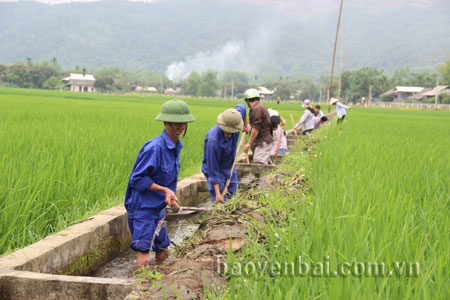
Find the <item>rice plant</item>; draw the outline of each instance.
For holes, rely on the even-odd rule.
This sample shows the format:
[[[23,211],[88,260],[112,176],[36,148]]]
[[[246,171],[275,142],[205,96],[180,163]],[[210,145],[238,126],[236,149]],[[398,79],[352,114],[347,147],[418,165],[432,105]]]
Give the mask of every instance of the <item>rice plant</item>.
[[[271,209],[280,210],[275,219],[270,211],[265,211],[269,222],[260,229],[266,241],[262,243],[255,238],[243,253],[236,254],[228,263],[240,262],[242,268],[250,262],[268,264],[267,270],[279,263],[282,272],[231,276],[231,288],[223,297],[230,299],[449,299],[450,225],[449,207],[450,199],[450,116],[449,112],[373,109],[366,108],[350,110],[348,118],[340,127],[333,125],[324,129],[316,136],[320,141],[312,153],[297,153],[285,168],[294,172],[303,169],[311,188],[303,195],[301,191],[287,195],[278,191],[270,192],[264,201],[271,203]],[[292,276],[283,272],[284,263],[296,262],[296,273]],[[375,263],[385,263],[385,276],[374,274]],[[303,264],[303,273],[299,272],[299,257],[309,265],[309,273],[305,272],[307,264]],[[346,268],[346,273],[339,273],[343,264]],[[325,269],[321,273],[319,262]],[[330,273],[325,272],[328,263]]]
[[[109,207],[122,203],[127,182],[138,152],[146,141],[160,134],[164,125],[154,120],[160,109],[162,103],[171,98],[158,96],[110,95],[34,90],[0,88],[0,254],[8,252],[36,241],[73,223],[81,220]],[[204,138],[207,132],[216,122],[217,114],[236,105],[237,101],[213,99],[202,99],[186,98],[197,121],[189,125],[187,136],[182,139],[184,147],[181,153],[180,179],[200,172]],[[271,104],[287,114],[293,112],[299,117],[300,113],[299,105],[290,103],[281,105]]]

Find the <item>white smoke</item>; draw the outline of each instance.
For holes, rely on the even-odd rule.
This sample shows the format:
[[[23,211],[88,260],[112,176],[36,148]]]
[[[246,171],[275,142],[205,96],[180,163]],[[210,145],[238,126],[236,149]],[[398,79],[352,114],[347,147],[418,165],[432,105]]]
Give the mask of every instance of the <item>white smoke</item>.
[[[197,72],[201,73],[208,70],[212,70],[220,72],[228,70],[237,70],[249,73],[258,72],[260,67],[269,59],[276,46],[276,41],[282,25],[282,21],[278,20],[259,24],[251,33],[245,42],[241,41],[228,41],[225,45],[218,49],[198,52],[195,55],[186,57],[183,61],[174,62],[168,66],[165,73],[169,79],[178,82],[186,78],[193,72]]]
[[[203,72],[211,69],[217,71],[221,71],[225,69],[230,62],[235,59],[241,51],[242,47],[242,42],[233,41],[229,41],[220,49],[213,51],[206,51],[200,52],[191,57],[187,57],[183,62],[174,62],[167,67],[166,74],[170,80],[178,81],[186,78],[193,72]]]

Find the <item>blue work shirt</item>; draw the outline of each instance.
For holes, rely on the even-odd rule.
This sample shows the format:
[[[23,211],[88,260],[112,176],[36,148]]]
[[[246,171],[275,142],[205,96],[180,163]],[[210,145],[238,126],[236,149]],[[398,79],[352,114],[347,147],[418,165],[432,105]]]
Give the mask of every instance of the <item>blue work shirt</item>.
[[[125,205],[128,214],[138,217],[142,214],[147,214],[152,211],[156,213],[166,206],[164,194],[149,190],[149,187],[154,183],[169,188],[175,193],[177,184],[180,165],[179,160],[179,153],[183,146],[179,139],[176,146],[164,129],[161,135],[150,140],[143,146],[139,153],[130,176],[125,197]]]
[[[229,179],[230,171],[236,155],[237,146],[239,138],[239,132],[231,134],[230,138],[226,138],[222,129],[218,125],[214,125],[208,132],[205,138],[204,149],[204,154],[202,164],[202,171],[210,184],[217,184],[224,183]],[[246,108],[243,104],[239,104],[234,108],[239,111],[243,119],[246,114]],[[234,169],[230,183],[237,183],[238,181],[236,169]]]

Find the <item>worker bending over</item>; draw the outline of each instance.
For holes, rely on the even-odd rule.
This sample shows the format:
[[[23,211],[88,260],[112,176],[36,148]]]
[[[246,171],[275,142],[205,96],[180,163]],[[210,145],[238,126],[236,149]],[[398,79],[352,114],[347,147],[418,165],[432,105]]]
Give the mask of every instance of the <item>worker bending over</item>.
[[[294,130],[297,130],[301,125],[302,129],[302,134],[305,135],[309,134],[314,128],[314,112],[315,112],[312,108],[310,102],[310,100],[306,99],[302,105],[302,106],[305,110],[299,122],[295,125]]]
[[[287,123],[282,116],[275,110],[269,108],[268,111],[270,116],[273,138],[273,143],[271,153],[272,156],[281,156],[287,153],[287,140],[285,132],[283,126]]]
[[[318,129],[319,128],[321,124],[325,123],[328,119],[323,113],[321,110],[321,109],[320,105],[316,105],[314,109],[314,129]]]
[[[238,104],[235,109],[227,109],[217,117],[217,124],[212,127],[208,132],[205,138],[203,159],[202,164],[202,170],[207,180],[208,190],[211,197],[212,201],[218,204],[226,202],[236,193],[238,181],[236,169],[234,169],[226,194],[222,198],[222,193],[226,183],[230,176],[230,172],[236,155],[236,150],[239,138],[239,132],[244,130],[249,131],[249,126],[247,122],[246,109],[243,104]]]
[[[339,124],[344,121],[344,119],[346,115],[346,109],[351,109],[351,106],[347,106],[343,104],[339,100],[335,98],[331,98],[330,101],[330,105],[335,105],[336,107],[336,113],[338,117],[337,124]]]

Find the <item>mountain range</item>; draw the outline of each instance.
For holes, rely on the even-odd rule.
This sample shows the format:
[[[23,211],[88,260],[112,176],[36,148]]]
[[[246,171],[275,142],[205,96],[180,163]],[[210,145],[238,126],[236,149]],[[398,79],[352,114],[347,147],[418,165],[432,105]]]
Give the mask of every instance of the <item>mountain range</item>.
[[[0,63],[9,64],[29,58],[34,60],[57,58],[64,68],[87,67],[90,72],[107,65],[136,71],[144,70],[169,74],[174,79],[186,77],[191,71],[203,71],[207,69],[224,70],[232,69],[260,75],[306,75],[317,76],[329,74],[339,9],[339,0],[257,0],[159,0],[147,2],[114,1],[74,2],[55,5],[27,1],[17,2],[0,2]],[[343,32],[346,31],[344,62],[344,70],[364,67],[383,68],[390,72],[397,68],[409,67],[416,71],[436,71],[436,66],[450,57],[450,0],[396,0],[390,1],[348,0],[344,2],[336,63],[338,68]]]

